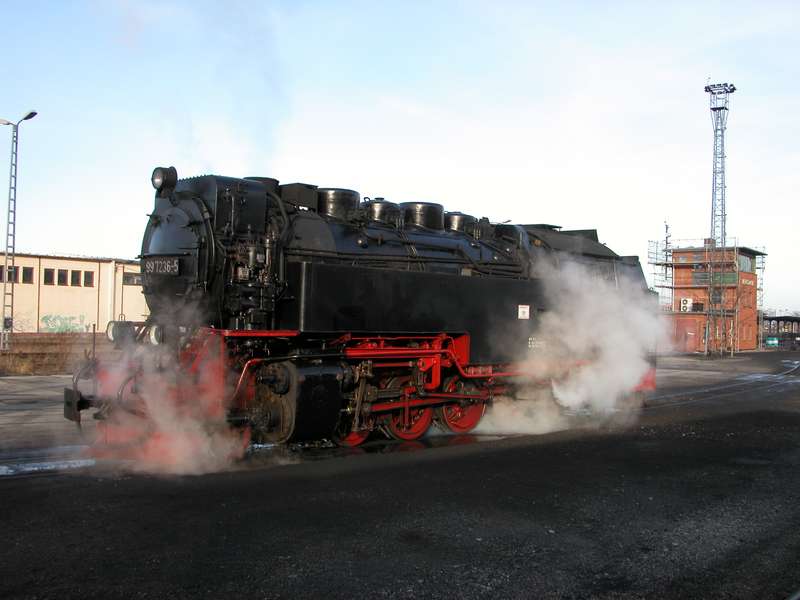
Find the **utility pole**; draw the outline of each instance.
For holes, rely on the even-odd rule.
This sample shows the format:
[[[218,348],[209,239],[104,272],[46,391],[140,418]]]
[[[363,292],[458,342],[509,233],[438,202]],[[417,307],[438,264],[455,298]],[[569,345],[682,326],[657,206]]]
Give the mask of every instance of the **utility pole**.
[[[0,125],[11,125],[12,131],[7,218],[6,241],[3,275],[3,313],[2,330],[0,330],[0,352],[10,351],[13,328],[14,296],[14,284],[18,276],[15,263],[16,211],[17,167],[19,127],[23,121],[31,119],[37,115],[37,111],[30,111],[22,118],[15,123],[0,118]]]

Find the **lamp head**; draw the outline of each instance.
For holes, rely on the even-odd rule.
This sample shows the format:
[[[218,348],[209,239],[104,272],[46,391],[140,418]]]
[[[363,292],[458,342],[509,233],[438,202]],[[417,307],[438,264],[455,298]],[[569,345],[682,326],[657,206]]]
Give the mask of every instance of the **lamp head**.
[[[153,186],[157,191],[160,197],[165,197],[174,189],[178,179],[177,172],[175,167],[156,167],[153,172],[151,178],[151,182]]]

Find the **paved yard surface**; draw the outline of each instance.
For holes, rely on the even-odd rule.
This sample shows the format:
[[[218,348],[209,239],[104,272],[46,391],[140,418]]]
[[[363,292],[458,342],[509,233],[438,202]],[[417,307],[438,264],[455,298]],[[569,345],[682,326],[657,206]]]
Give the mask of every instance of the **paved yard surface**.
[[[287,598],[786,598],[800,587],[800,361],[800,354],[771,353],[722,362],[679,357],[663,362],[659,377],[662,387],[634,425],[529,436],[433,439],[419,445],[374,444],[352,453],[267,448],[228,472],[194,477],[156,477],[128,474],[105,465],[0,477],[0,531],[0,598],[213,598],[226,597]],[[59,412],[56,389],[64,380],[40,380],[37,392],[5,380],[4,416]],[[58,433],[47,439],[44,416],[36,438],[63,446],[71,439]],[[28,456],[44,451],[28,445]],[[15,428],[6,420],[1,431]]]

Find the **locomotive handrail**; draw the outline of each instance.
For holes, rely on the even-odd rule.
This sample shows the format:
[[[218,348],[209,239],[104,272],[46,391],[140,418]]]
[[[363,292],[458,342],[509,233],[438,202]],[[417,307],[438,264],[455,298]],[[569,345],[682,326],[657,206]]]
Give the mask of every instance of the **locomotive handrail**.
[[[380,238],[380,240],[374,236],[370,235],[366,228],[362,228],[362,234],[369,239],[377,241],[382,244],[397,243],[410,246],[414,249],[415,259],[423,258],[425,262],[429,262],[433,260],[447,262],[452,262],[451,259],[432,257],[418,257],[416,254],[416,247],[420,247],[442,251],[447,251],[461,256],[465,259],[464,262],[472,265],[477,271],[485,271],[480,265],[489,265],[494,266],[507,265],[509,269],[512,269],[521,273],[524,269],[517,263],[512,262],[498,263],[490,263],[483,261],[476,261],[465,251],[463,247],[457,244],[453,246],[439,245],[424,241],[420,242],[411,240],[404,234],[397,239],[388,239]],[[495,250],[503,254],[508,254],[501,248],[488,242],[484,242]],[[375,253],[373,256],[384,256]],[[344,254],[338,251],[337,254]]]
[[[377,262],[437,263],[471,265],[476,266],[476,270],[485,274],[521,275],[523,271],[516,263],[500,262],[489,262],[485,261],[477,262],[456,258],[418,256],[414,257],[401,255],[383,254],[365,254],[334,251],[287,249],[284,253],[289,256],[318,256],[336,258],[345,258],[349,260],[358,260],[366,263]]]
[[[389,258],[395,260],[402,260],[432,262],[452,262],[459,259],[453,259],[445,257],[437,257],[417,256],[413,257],[405,255],[374,253],[365,254],[354,252],[303,249],[291,248],[286,253],[290,255],[299,255],[342,256],[369,259],[380,259]],[[466,264],[473,262],[479,265],[516,267],[519,265],[514,262],[502,262],[461,260],[460,262]],[[430,246],[440,250],[451,250],[447,248]]]

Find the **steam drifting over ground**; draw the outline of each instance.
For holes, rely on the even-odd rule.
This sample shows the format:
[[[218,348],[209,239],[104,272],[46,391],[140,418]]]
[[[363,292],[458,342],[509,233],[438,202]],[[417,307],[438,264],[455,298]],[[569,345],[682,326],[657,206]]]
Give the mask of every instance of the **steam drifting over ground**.
[[[540,260],[533,275],[542,278],[549,310],[541,313],[536,346],[524,360],[525,369],[541,380],[552,380],[552,386],[523,388],[516,399],[497,398],[476,431],[483,433],[541,433],[568,428],[570,419],[564,414],[579,412],[598,423],[635,417],[637,407],[630,404],[630,394],[650,368],[647,356],[657,348],[666,349],[667,336],[655,302],[639,283],[612,271],[600,277],[595,268],[574,262],[562,262],[559,266]]]
[[[139,376],[125,385],[124,401],[130,410],[116,410],[112,412],[105,428],[104,436],[91,450],[93,457],[121,460],[133,471],[166,474],[198,474],[222,470],[244,454],[249,440],[246,432],[235,430],[226,421],[227,407],[224,400],[231,396],[220,379],[214,377],[214,368],[200,366],[197,372],[199,380],[188,385],[186,381],[181,381],[170,356],[153,347],[139,346],[117,367],[112,371],[104,386],[108,390],[117,390],[135,369],[139,369]]]

